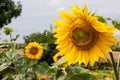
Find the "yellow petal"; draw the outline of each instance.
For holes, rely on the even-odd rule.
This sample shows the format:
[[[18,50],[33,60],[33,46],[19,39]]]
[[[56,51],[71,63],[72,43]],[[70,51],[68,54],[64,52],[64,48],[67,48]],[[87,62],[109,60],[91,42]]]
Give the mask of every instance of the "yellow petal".
[[[64,48],[60,48],[60,52],[58,52],[62,55],[66,54],[66,52],[67,54],[69,50],[70,52],[73,46],[73,44],[68,44],[70,45]]]
[[[102,44],[110,46],[110,47],[116,44],[117,44],[117,39],[113,36],[109,34],[101,33],[99,35],[99,39],[101,43],[102,41]]]
[[[84,14],[87,18],[88,14],[88,8],[86,4],[84,2]]]
[[[94,49],[96,48],[93,48],[89,50],[89,55],[90,65],[93,66],[96,60],[97,62],[99,58],[100,57],[96,54],[99,53]]]
[[[78,17],[78,19],[83,18],[83,12],[81,8],[79,8],[76,4],[75,7],[70,6],[69,8],[73,11],[73,15],[74,13],[77,19]]]
[[[55,26],[64,27],[69,27],[71,25],[67,23],[63,20],[54,20],[54,24]]]
[[[70,13],[69,12],[61,11],[61,14],[60,12],[59,16],[69,22],[73,22],[75,20],[74,16]]]
[[[108,33],[112,34],[115,33],[116,30],[117,29],[112,26],[106,26],[108,31]]]
[[[66,39],[67,40],[63,40],[59,42],[56,42],[60,45],[57,45],[56,49],[57,47],[57,49],[66,47],[66,46],[70,45],[71,42],[70,41]]]
[[[97,31],[100,32],[107,32],[108,31],[105,24],[101,22],[97,21],[95,21],[91,23],[93,28]]]
[[[107,60],[106,51],[106,50],[103,46],[97,45],[96,44],[94,48],[95,50],[97,55],[105,60]],[[104,50],[105,50],[105,51],[104,52]]]
[[[81,50],[79,50],[78,59],[79,59],[78,62],[79,60],[78,64],[81,64],[82,63],[81,56],[82,56],[81,53],[82,55]]]

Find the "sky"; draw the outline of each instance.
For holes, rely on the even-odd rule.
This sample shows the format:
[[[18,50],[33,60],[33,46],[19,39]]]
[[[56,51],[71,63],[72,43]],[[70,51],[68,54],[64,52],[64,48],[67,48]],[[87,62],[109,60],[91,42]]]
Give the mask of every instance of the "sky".
[[[32,33],[38,32],[42,32],[47,29],[48,31],[50,28],[50,24],[52,24],[54,28],[54,21],[55,19],[59,19],[58,14],[61,10],[69,11],[71,10],[67,7],[70,6],[74,6],[74,4],[76,4],[83,8],[84,3],[86,3],[89,9],[89,11],[96,12],[96,14],[102,16],[111,18],[115,20],[120,20],[120,9],[119,11],[120,5],[120,0],[14,0],[15,2],[20,1],[22,5],[22,10],[21,17],[20,15],[17,19],[13,19],[12,21],[13,22],[8,25],[5,25],[12,28],[16,31],[13,33],[13,37],[18,34],[20,34],[20,36],[18,40],[17,39],[17,43],[24,43],[23,36],[28,35]],[[5,34],[1,34],[1,39],[7,39],[10,37],[3,35]],[[117,32],[117,34],[118,36],[120,32]]]

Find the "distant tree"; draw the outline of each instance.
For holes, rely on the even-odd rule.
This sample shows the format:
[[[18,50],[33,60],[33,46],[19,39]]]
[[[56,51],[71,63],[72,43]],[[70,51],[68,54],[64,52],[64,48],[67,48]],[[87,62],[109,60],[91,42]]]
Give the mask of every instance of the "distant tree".
[[[18,18],[16,17],[20,16],[20,14],[22,11],[22,4],[21,6],[20,2],[15,3],[13,0],[0,0],[0,28],[4,27],[4,25],[6,25],[10,23],[11,23],[12,18]]]

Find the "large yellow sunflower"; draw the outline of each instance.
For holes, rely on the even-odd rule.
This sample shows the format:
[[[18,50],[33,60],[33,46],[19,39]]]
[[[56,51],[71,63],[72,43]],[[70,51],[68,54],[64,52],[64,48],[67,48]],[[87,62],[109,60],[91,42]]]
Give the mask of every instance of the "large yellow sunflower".
[[[32,42],[28,44],[25,48],[25,52],[27,57],[31,59],[40,59],[41,58],[43,53],[43,49],[41,45],[40,44],[35,42]]]
[[[57,26],[58,27],[54,29],[55,35],[53,36],[57,38],[55,44],[58,44],[56,48],[59,50],[59,54],[56,56],[63,56],[63,60],[68,60],[68,65],[74,64],[76,63],[80,63],[78,64],[84,63],[86,65],[90,64],[90,65],[94,66],[92,65],[96,62],[94,61],[98,61],[99,57],[100,57],[106,60],[107,59],[106,54],[108,52],[112,52],[111,47],[111,46],[115,45],[117,41],[115,37],[114,37],[111,35],[115,32],[115,28],[99,21],[98,22],[98,17],[94,16],[93,15],[88,13],[88,9],[86,5],[84,5],[84,10],[83,10],[79,7],[76,4],[75,7],[70,6],[70,8],[72,11],[71,13],[64,11],[60,11],[62,12],[58,15],[63,19],[61,20],[55,20],[55,26]]]

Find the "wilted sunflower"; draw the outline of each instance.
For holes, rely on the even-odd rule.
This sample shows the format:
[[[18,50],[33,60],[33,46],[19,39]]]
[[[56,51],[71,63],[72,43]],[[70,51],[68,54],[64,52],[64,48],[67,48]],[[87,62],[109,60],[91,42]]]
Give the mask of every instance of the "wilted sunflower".
[[[40,44],[35,42],[32,42],[28,44],[25,48],[25,52],[27,57],[31,59],[40,59],[41,58],[43,53],[43,49],[41,45]]]
[[[117,41],[115,37],[114,37],[111,35],[115,32],[115,28],[111,26],[109,26],[105,23],[98,21],[98,17],[94,16],[93,15],[88,13],[88,9],[86,5],[84,5],[84,10],[82,10],[79,6],[75,5],[75,7],[70,6],[70,8],[72,11],[72,13],[71,13],[64,11],[60,11],[62,12],[58,15],[63,19],[61,20],[55,20],[55,26],[59,26],[53,30],[56,34],[53,36],[57,38],[57,39],[55,43],[58,44],[57,47],[58,51],[59,49],[59,54],[56,56],[63,56],[63,60],[68,60],[68,65],[78,63],[80,64],[83,63],[86,65],[88,65],[88,63],[93,66],[96,60],[97,62],[99,58],[100,57],[106,60],[107,59],[106,54],[108,52],[112,52],[111,47],[116,44]]]

